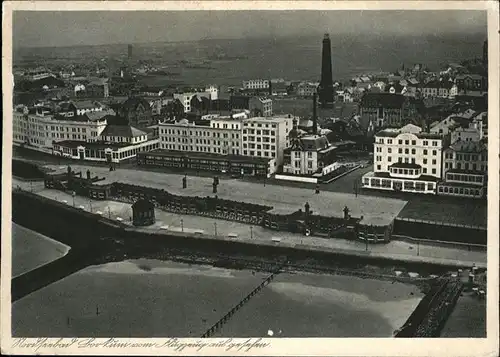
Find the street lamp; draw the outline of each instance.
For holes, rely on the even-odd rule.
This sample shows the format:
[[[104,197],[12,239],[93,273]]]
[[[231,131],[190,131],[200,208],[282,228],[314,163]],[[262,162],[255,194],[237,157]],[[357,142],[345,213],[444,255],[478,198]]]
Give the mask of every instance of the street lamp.
[[[215,236],[217,236],[217,224],[218,223],[214,222],[214,228]]]
[[[181,224],[181,231],[184,232],[184,228],[183,219],[180,220]]]
[[[75,199],[76,193],[74,190],[72,193],[73,205],[74,208],[75,206]]]
[[[250,226],[250,231],[251,239],[253,239],[253,226]]]

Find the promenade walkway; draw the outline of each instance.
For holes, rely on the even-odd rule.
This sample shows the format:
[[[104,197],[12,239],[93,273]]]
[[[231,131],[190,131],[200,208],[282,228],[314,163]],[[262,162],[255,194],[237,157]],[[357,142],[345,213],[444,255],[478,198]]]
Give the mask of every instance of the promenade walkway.
[[[221,220],[205,217],[174,214],[157,209],[155,213],[157,221],[154,225],[141,229],[158,233],[181,232],[191,232],[198,231],[212,240],[216,234],[218,239],[243,241],[254,244],[263,244],[287,246],[304,249],[337,252],[355,255],[382,257],[392,259],[400,259],[413,262],[424,262],[462,266],[475,264],[479,267],[486,267],[486,252],[477,250],[470,251],[466,248],[452,246],[446,247],[424,244],[418,244],[401,241],[392,241],[387,244],[373,245],[366,246],[363,242],[338,239],[328,239],[317,237],[306,237],[302,235],[285,232],[272,231],[259,226],[252,226],[236,222]],[[94,213],[98,212],[113,219],[120,218],[125,223],[129,221],[131,214],[131,208],[130,204],[113,201],[91,201],[87,198],[75,196],[75,206]],[[73,196],[59,191],[46,189],[41,182],[33,186],[33,192],[45,197],[73,205]],[[19,181],[14,181],[13,186],[19,185],[26,190],[30,190],[30,184]]]
[[[271,206],[280,211],[292,212],[304,208],[305,203],[309,202],[312,210],[318,215],[343,217],[342,209],[346,206],[351,210],[351,215],[355,217],[364,216],[363,223],[377,225],[388,225],[406,205],[406,201],[395,199],[358,195],[323,191],[319,195],[312,190],[295,187],[287,187],[242,181],[234,179],[220,178],[217,195],[219,198]],[[106,177],[105,181],[96,182],[99,184],[111,183],[116,181],[162,189],[174,194],[190,196],[213,196],[212,189],[213,177],[202,177],[188,176],[186,189],[182,189],[182,181],[183,175],[140,171],[136,170],[120,169],[110,172],[106,167],[92,167],[73,165],[72,169],[77,172],[81,170],[84,175],[89,168],[93,176]],[[66,171],[66,166],[49,165],[45,166],[59,171]]]

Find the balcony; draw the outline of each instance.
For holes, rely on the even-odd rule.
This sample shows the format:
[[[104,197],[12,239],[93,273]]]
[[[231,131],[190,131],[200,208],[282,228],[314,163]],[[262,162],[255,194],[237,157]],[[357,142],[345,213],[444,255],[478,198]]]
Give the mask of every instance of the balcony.
[[[391,177],[402,178],[409,178],[416,179],[420,177],[422,173],[422,168],[420,165],[411,163],[395,163],[389,167],[389,172]]]

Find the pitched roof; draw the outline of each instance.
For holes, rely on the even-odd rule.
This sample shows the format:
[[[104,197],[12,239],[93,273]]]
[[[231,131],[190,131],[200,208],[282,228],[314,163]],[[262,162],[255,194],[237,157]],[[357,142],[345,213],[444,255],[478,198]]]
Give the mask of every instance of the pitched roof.
[[[115,111],[111,109],[107,109],[107,110],[91,112],[85,113],[84,116],[85,116],[91,121],[95,121],[100,120],[107,116],[114,116],[116,115]]]
[[[371,107],[396,108],[401,109],[405,101],[405,96],[400,94],[384,93],[372,93],[368,92],[363,95],[361,102],[361,107]]]
[[[140,136],[147,135],[147,133],[136,128],[131,126],[125,125],[107,125],[106,127],[101,134],[101,136],[114,136],[131,138]]]
[[[75,101],[71,102],[75,107],[77,109],[87,109],[98,108],[102,106],[99,102],[93,102],[88,100],[84,100],[82,101]]]
[[[137,201],[132,204],[132,207],[135,211],[135,209],[144,210],[149,210],[154,208],[154,204],[150,201],[146,199],[138,199]]]
[[[126,110],[128,110],[137,108],[138,105],[141,104],[147,108],[151,107],[150,106],[150,105],[144,98],[138,97],[129,97],[129,98],[125,100],[122,104],[122,108]]]

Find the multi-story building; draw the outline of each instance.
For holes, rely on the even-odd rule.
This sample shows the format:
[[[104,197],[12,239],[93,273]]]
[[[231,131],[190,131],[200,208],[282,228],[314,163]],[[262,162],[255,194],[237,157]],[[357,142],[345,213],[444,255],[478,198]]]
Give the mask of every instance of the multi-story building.
[[[436,80],[425,83],[425,84],[422,85],[421,90],[422,95],[425,99],[426,98],[438,97],[439,93],[439,90],[441,86],[440,82]]]
[[[148,140],[146,133],[130,126],[122,125],[108,125],[97,142],[66,140],[54,142],[53,147],[53,154],[56,155],[74,159],[112,163],[118,163],[135,158],[138,153],[151,151],[159,148],[159,139]]]
[[[455,82],[459,90],[466,90],[477,91],[486,90],[487,82],[486,78],[480,75],[474,74],[464,74],[456,77]]]
[[[35,81],[46,78],[50,77],[54,77],[56,76],[46,69],[42,67],[32,69],[25,72],[24,75],[25,78],[30,81]]]
[[[99,98],[105,98],[109,97],[109,88],[108,79],[106,78],[96,78],[98,79],[94,79],[87,84],[85,88],[86,95],[90,97]]]
[[[23,112],[18,111],[14,111],[13,121],[14,137],[14,144],[23,144],[37,150],[51,152],[53,142],[68,140],[97,141],[99,136],[108,123],[106,117],[113,114],[112,112],[90,112],[80,116],[68,117],[56,115],[46,108],[39,107],[29,110],[23,109]]]
[[[176,93],[173,95],[174,99],[177,99],[183,104],[184,108],[184,112],[187,113],[191,112],[192,108],[191,109],[191,104],[194,97],[198,97],[199,98],[204,97],[208,99],[212,98],[211,97],[211,93],[209,92],[189,92],[185,93]]]
[[[447,195],[478,198],[486,196],[487,177],[488,165],[487,145],[482,141],[463,141],[461,140],[454,143],[444,150],[444,155],[443,176],[444,182],[439,183],[438,194]]]
[[[267,158],[271,159],[270,165],[271,169],[271,174],[277,171],[283,163],[284,150],[289,146],[288,132],[293,128],[293,118],[289,116],[287,117],[257,117],[246,119],[242,121],[243,128],[242,133],[242,154],[245,156]]]
[[[270,81],[266,79],[255,79],[251,80],[243,81],[243,89],[269,89],[270,83]]]
[[[407,97],[400,94],[384,93],[365,93],[361,99],[360,108],[360,120],[362,127],[366,130],[370,127],[378,128],[389,127],[401,127],[403,123],[405,107],[407,104]]]
[[[447,145],[446,139],[439,135],[423,132],[421,127],[409,124],[399,129],[386,129],[379,132],[375,135],[374,154],[374,172],[370,172],[364,175],[362,181],[363,187],[368,188],[432,194],[436,193],[437,182],[441,179],[442,169],[442,151]]]
[[[317,93],[318,85],[319,87],[319,82],[314,82],[316,83],[310,82],[302,82],[297,85],[296,94],[300,96],[309,97],[313,96],[313,94]]]
[[[143,128],[147,127],[153,124],[152,115],[152,109],[150,103],[143,98],[137,97],[131,97],[121,104],[117,110],[119,116],[123,118],[127,121],[128,125],[136,127]]]
[[[451,138],[450,143],[452,144],[458,141],[471,142],[475,142],[481,140],[481,136],[480,133],[477,128],[475,128],[473,123],[469,123],[469,127],[463,128],[465,127],[458,127],[454,129],[451,133]]]
[[[329,166],[334,163],[334,155],[335,147],[330,144],[325,136],[315,135],[305,135],[291,138],[291,146],[284,150],[284,155],[283,172],[285,173],[297,175],[311,175],[316,173],[324,168]]]
[[[189,152],[199,152],[226,155],[230,154],[235,155],[241,155],[241,132],[242,124],[240,120],[228,118],[216,118],[207,123],[208,125],[188,121],[187,119],[183,119],[174,123],[159,123],[159,127],[160,149]]]
[[[73,101],[61,103],[59,108],[58,113],[59,114],[66,117],[80,116],[90,112],[96,112],[104,110],[104,106],[100,103],[96,101],[84,100],[76,100],[78,101]]]
[[[219,90],[217,86],[215,85],[210,85],[205,88],[205,92],[209,93],[210,95],[209,99],[212,101],[218,100],[218,94]]]
[[[29,124],[28,117],[29,111],[27,107],[22,105],[14,108],[12,126],[13,124],[13,140],[14,144],[20,144],[29,143]]]
[[[273,115],[272,99],[263,97],[252,97],[249,101],[249,108],[251,115],[261,117],[269,117]]]

